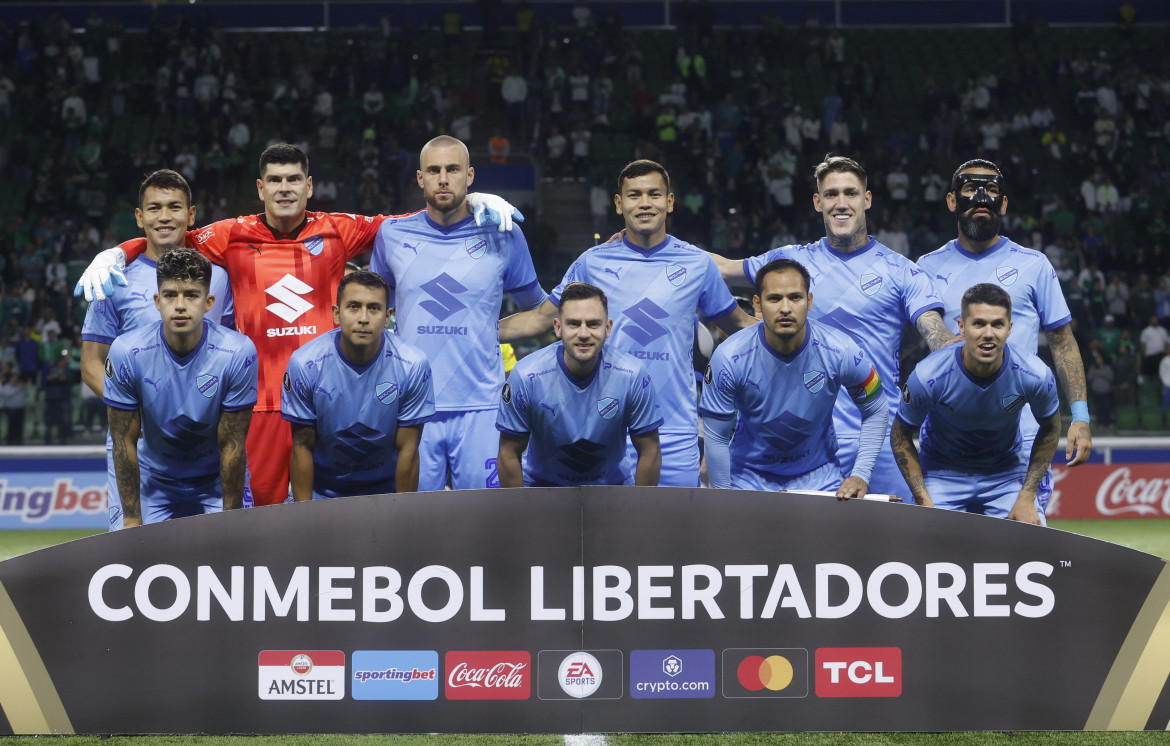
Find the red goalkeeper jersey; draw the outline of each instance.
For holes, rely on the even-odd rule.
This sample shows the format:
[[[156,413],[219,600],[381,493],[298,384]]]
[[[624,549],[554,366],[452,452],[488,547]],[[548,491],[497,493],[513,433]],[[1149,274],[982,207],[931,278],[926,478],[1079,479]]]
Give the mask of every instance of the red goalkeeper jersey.
[[[356,216],[350,214],[307,212],[305,223],[291,233],[283,235],[266,225],[261,214],[224,220],[187,233],[187,244],[227,270],[234,298],[236,328],[251,339],[257,348],[259,367],[257,412],[280,412],[282,378],[292,353],[306,342],[335,327],[331,310],[346,262],[369,248],[386,216]],[[138,255],[145,246],[144,238],[122,244],[129,257]]]

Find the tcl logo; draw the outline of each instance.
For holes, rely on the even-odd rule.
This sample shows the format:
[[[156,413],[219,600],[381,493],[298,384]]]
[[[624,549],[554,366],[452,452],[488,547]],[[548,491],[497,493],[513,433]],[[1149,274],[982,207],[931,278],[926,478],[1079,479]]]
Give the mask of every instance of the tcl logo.
[[[902,695],[902,654],[900,648],[884,647],[880,648],[818,648],[815,653],[815,684],[817,697],[897,697]]]
[[[445,697],[450,700],[525,699],[530,698],[531,682],[531,659],[528,651],[448,651],[445,657],[445,666],[447,673]]]

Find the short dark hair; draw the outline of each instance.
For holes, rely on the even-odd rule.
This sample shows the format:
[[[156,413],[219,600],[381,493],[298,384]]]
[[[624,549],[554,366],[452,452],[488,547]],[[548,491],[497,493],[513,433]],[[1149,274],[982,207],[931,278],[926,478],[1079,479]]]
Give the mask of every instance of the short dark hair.
[[[152,188],[181,191],[185,196],[189,207],[193,202],[191,188],[186,179],[177,171],[170,169],[159,169],[148,175],[141,183],[139,188],[137,205],[141,207],[143,203],[145,192],[148,188]]]
[[[263,178],[267,165],[272,164],[280,165],[291,164],[301,166],[305,174],[309,174],[309,160],[307,154],[298,146],[287,143],[279,143],[268,146],[262,153],[259,160],[259,176]]]
[[[867,188],[867,175],[865,170],[857,160],[844,156],[834,155],[829,152],[821,163],[816,166],[813,173],[818,193],[822,182],[830,173],[850,173],[858,177],[864,188]]]
[[[970,169],[977,168],[994,171],[1002,180],[1002,172],[996,164],[988,160],[977,158],[968,161],[960,165],[953,174],[950,184],[950,192],[956,192],[959,188],[959,183],[960,175],[965,171]]]
[[[583,282],[569,282],[562,291],[559,308],[563,308],[565,302],[572,301],[586,300],[591,298],[595,298],[599,299],[608,315],[608,300],[606,295],[602,289],[594,285]]]
[[[668,195],[671,189],[669,175],[666,169],[659,163],[646,159],[640,159],[627,164],[619,174],[617,181],[617,194],[622,193],[624,181],[653,173],[659,173],[663,177]]]
[[[196,250],[180,247],[164,253],[158,259],[156,271],[157,284],[160,289],[165,281],[189,282],[200,283],[208,293],[210,291],[212,268],[210,261]]]
[[[1010,320],[1012,308],[1011,297],[1006,291],[997,285],[989,283],[980,283],[972,286],[964,292],[961,301],[961,315],[963,319],[967,318],[969,306],[973,304],[985,304],[1005,308]]]
[[[763,280],[766,275],[787,270],[795,270],[801,275],[805,292],[809,292],[811,284],[810,274],[805,266],[799,262],[786,258],[778,258],[767,263],[756,273],[755,282],[755,294],[762,297]]]
[[[344,288],[350,284],[354,283],[367,287],[383,291],[386,295],[386,302],[388,307],[390,303],[390,291],[387,282],[377,273],[366,270],[357,270],[346,275],[340,280],[337,290],[337,304],[340,305]]]

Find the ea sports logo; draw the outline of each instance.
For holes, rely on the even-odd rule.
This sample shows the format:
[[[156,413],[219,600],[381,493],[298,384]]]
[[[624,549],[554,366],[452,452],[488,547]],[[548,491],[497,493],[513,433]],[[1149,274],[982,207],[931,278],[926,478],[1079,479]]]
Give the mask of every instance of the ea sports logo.
[[[305,676],[311,672],[313,668],[313,663],[311,659],[308,655],[302,653],[295,656],[291,662],[290,666],[294,673],[301,676]]]
[[[594,694],[601,686],[603,673],[601,664],[596,657],[589,653],[583,652],[574,652],[563,660],[558,668],[558,681],[562,689],[566,694],[579,699],[588,697]]]
[[[758,655],[752,655],[744,659],[739,665],[737,671],[737,677],[740,684],[745,688],[753,692],[765,689],[776,692],[786,689],[792,682],[794,675],[794,670],[791,662],[785,657],[778,655],[771,655],[766,658]]]

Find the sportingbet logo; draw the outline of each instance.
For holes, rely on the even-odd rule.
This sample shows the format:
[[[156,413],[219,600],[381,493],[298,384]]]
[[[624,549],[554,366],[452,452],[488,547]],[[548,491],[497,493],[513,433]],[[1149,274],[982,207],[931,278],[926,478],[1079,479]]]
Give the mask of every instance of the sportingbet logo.
[[[106,514],[107,508],[104,480],[104,474],[85,479],[79,474],[76,482],[73,477],[57,478],[51,484],[40,481],[45,475],[34,473],[28,475],[14,474],[7,478],[0,478],[0,525],[4,528],[14,528],[30,524],[40,524],[53,519],[74,516],[95,518]],[[91,520],[87,525],[101,526],[99,522]]]
[[[259,670],[259,697],[264,700],[340,700],[344,697],[345,675],[345,654],[340,651],[261,651],[258,658]]]
[[[531,655],[526,651],[448,651],[445,656],[445,667],[448,673],[446,682],[445,697],[450,700],[525,700],[531,696]]]
[[[667,334],[668,330],[656,321],[668,318],[669,313],[648,299],[644,299],[623,312],[627,322],[621,325],[621,330],[632,338],[640,345],[647,346]],[[634,356],[644,359],[654,359],[669,360],[669,353],[633,350]]]
[[[312,304],[300,296],[310,293],[314,288],[289,274],[287,274],[277,282],[266,289],[267,293],[279,302],[269,304],[266,308],[285,321],[291,323],[313,308]]]
[[[818,697],[897,697],[902,695],[902,654],[899,647],[878,648],[820,648],[815,651],[816,673],[816,693]]]
[[[352,698],[357,700],[438,700],[439,681],[437,677],[438,655],[436,651],[359,651],[352,654]]]

